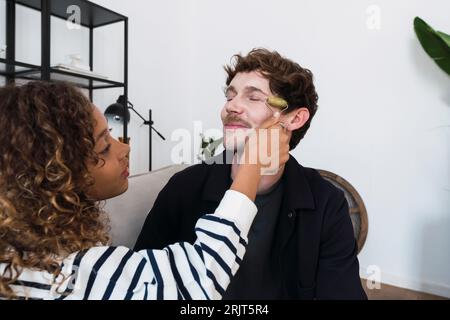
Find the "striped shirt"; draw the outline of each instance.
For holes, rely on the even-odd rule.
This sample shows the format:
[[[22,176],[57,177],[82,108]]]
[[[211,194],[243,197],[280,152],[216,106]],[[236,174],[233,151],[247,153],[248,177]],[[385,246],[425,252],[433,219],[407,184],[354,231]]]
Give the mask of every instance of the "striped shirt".
[[[160,250],[143,250],[136,252],[124,247],[94,247],[84,251],[75,252],[61,261],[61,273],[57,278],[45,271],[25,269],[11,287],[17,296],[30,299],[111,299],[118,300],[137,299],[141,300],[154,299],[220,299],[224,293],[232,276],[236,273],[245,252],[248,231],[257,211],[256,206],[244,195],[239,192],[228,190],[214,214],[204,216],[198,220],[195,229],[198,239],[192,246],[188,243],[177,243]],[[0,275],[5,274],[5,264],[0,264]]]

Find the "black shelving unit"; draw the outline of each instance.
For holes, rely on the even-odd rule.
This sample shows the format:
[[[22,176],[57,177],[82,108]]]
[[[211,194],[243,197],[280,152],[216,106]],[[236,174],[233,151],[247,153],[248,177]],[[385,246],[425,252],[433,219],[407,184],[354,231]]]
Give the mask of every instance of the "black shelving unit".
[[[0,76],[4,76],[8,83],[13,82],[16,78],[34,80],[57,81],[66,81],[88,90],[91,101],[93,96],[93,90],[112,88],[123,88],[123,94],[127,102],[128,99],[128,18],[125,16],[86,0],[6,0],[6,40],[7,50],[5,59],[0,58]],[[124,78],[123,82],[119,82],[61,70],[52,68],[50,63],[51,41],[51,18],[52,16],[67,20],[69,16],[67,13],[67,7],[75,5],[80,8],[81,15],[80,24],[89,29],[89,60],[90,70],[93,71],[94,67],[93,63],[94,41],[94,29],[97,28],[117,23],[124,23]],[[41,65],[34,65],[16,61],[15,47],[16,27],[16,5],[21,5],[41,12]],[[127,122],[124,120],[123,131],[124,141],[128,141]]]

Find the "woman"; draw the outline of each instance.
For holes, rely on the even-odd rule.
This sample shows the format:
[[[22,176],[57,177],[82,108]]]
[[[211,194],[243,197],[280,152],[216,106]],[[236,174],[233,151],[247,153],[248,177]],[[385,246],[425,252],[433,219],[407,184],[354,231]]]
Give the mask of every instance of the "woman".
[[[247,233],[256,212],[253,202],[260,176],[261,165],[243,164],[230,189],[213,215],[206,215],[197,222],[196,229],[198,238],[194,245],[178,243],[161,250],[144,250],[137,253],[123,247],[108,247],[107,220],[97,201],[117,196],[127,190],[129,146],[110,137],[107,123],[101,112],[74,87],[63,83],[32,82],[20,87],[0,88],[0,298],[12,299],[219,299],[237,269],[245,251]],[[279,130],[279,147],[280,167],[288,160],[288,138],[284,130]],[[277,118],[267,120],[264,127],[278,130]],[[247,143],[246,151],[257,149],[259,144]]]

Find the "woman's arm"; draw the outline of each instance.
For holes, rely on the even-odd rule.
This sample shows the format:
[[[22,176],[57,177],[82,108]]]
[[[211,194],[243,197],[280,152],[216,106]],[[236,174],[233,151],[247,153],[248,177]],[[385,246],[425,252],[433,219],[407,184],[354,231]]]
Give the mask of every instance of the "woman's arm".
[[[122,247],[116,248],[106,247],[92,248],[83,256],[75,257],[74,262],[79,260],[79,264],[66,262],[66,266],[70,266],[74,285],[66,287],[73,298],[96,299],[217,299],[221,298],[232,277],[236,272],[243,257],[247,243],[247,234],[257,210],[253,203],[261,173],[261,165],[258,160],[257,164],[245,163],[241,164],[232,186],[227,192],[213,215],[203,216],[196,224],[197,241],[192,245],[185,243],[178,243],[167,247],[162,250],[142,250],[137,253]],[[278,152],[280,166],[284,165],[289,156],[287,133],[280,129]],[[277,122],[277,117],[265,122],[262,128],[274,128]],[[259,150],[258,138],[255,144],[246,143],[247,151]]]
[[[213,215],[204,215],[196,224],[197,241],[192,245],[188,243],[177,243],[160,250],[143,250],[136,252],[124,247],[96,247],[73,255],[64,261],[63,274],[70,275],[57,291],[53,285],[52,298],[71,299],[220,299],[228,285],[232,276],[235,274],[244,255],[248,231],[257,211],[256,207],[248,197],[236,191],[228,190]]]

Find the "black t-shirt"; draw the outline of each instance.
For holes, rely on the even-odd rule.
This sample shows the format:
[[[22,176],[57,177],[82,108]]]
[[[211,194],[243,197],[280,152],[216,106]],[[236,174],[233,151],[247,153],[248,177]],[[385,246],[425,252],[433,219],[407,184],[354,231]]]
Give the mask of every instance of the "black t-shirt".
[[[223,299],[280,299],[282,296],[282,279],[281,272],[278,267],[270,263],[275,259],[271,258],[272,252],[274,232],[281,207],[283,195],[283,184],[281,179],[269,192],[262,195],[258,195],[255,200],[258,211],[248,235],[248,245],[241,265],[236,274],[232,279]]]

